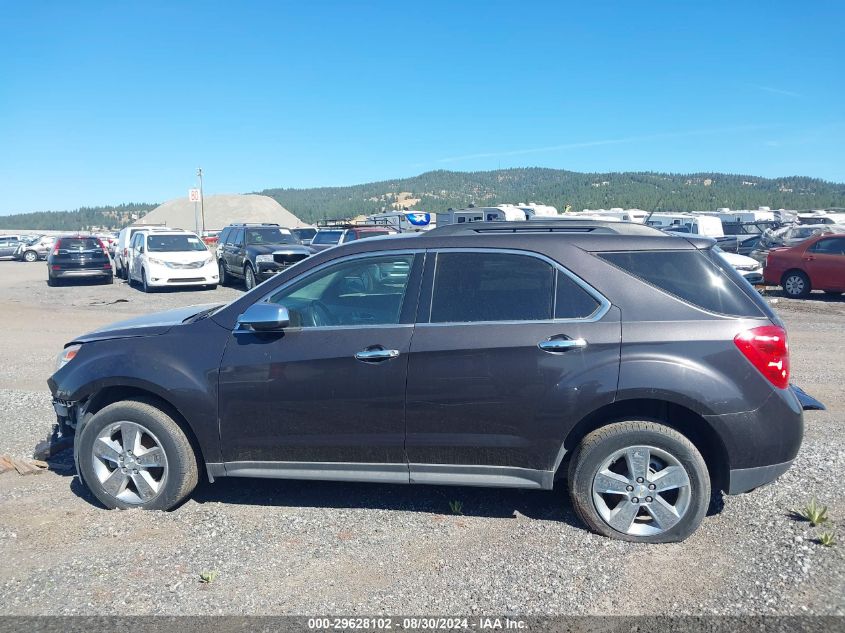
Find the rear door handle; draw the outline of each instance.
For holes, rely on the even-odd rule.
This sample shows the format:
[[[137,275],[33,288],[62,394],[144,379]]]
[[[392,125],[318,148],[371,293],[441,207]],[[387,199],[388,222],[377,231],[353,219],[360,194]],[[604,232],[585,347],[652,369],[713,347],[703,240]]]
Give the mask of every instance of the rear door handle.
[[[373,348],[362,350],[355,354],[355,358],[360,361],[368,363],[376,363],[381,362],[395,358],[399,356],[399,351],[394,349]]]
[[[542,350],[551,353],[561,353],[573,349],[584,349],[587,345],[587,341],[582,338],[571,339],[567,338],[552,338],[554,339],[545,340],[538,343],[538,347]]]

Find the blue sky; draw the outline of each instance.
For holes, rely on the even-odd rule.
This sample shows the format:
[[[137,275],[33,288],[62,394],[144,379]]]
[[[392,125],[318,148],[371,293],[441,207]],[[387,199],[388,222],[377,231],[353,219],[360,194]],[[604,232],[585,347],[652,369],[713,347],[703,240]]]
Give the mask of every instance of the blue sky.
[[[767,176],[805,175],[845,182],[844,2],[475,2],[163,2],[3,1],[0,31],[0,214],[135,201],[160,201],[187,194],[197,166],[204,168],[206,193],[250,191],[270,187],[338,185],[414,175],[431,169],[482,170],[518,166],[542,166],[584,171],[720,171]]]

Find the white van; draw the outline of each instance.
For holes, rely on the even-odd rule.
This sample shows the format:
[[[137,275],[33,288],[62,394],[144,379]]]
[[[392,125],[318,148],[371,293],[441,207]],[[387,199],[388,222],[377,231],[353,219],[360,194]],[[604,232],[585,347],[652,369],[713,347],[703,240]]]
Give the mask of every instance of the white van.
[[[647,224],[662,230],[688,234],[692,234],[715,238],[724,237],[724,233],[721,218],[705,215],[678,214],[652,213],[648,220]]]
[[[162,225],[150,225],[148,226],[140,225],[124,227],[119,233],[113,256],[114,262],[115,274],[122,279],[128,280],[128,267],[127,262],[129,255],[129,248],[134,234],[140,231],[165,231],[174,230]]]
[[[205,244],[196,233],[178,230],[158,230],[150,231],[136,231],[130,244],[128,258],[126,262],[130,284],[137,281],[145,293],[159,287],[200,286],[207,288],[215,288],[219,282],[219,271],[217,263]]]

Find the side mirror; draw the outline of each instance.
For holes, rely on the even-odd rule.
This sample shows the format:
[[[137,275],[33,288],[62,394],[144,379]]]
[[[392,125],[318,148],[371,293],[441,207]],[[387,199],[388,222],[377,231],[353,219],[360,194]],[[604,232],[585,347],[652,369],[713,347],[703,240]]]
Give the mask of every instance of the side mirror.
[[[256,303],[251,306],[242,314],[238,318],[236,331],[243,331],[266,332],[280,331],[289,326],[290,322],[290,316],[287,308],[283,306],[271,303]]]

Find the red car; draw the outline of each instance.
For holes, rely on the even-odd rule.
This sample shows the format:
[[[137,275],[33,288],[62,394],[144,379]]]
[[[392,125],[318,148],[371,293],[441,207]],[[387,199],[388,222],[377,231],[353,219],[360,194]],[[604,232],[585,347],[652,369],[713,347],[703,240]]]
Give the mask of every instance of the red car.
[[[806,297],[813,290],[822,290],[829,294],[840,294],[845,292],[845,233],[815,236],[794,247],[772,249],[768,254],[764,271],[764,280],[769,285],[782,285],[785,296],[795,298]]]

